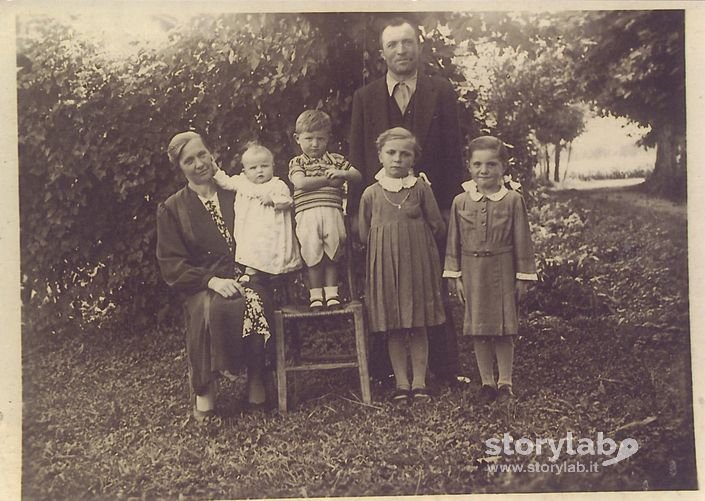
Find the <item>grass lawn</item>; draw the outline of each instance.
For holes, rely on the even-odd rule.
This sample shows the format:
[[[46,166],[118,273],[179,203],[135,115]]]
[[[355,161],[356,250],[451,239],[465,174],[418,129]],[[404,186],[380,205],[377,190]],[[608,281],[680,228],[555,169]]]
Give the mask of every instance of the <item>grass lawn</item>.
[[[555,192],[545,201],[578,216],[583,224],[578,230],[563,229],[536,247],[544,256],[566,252],[559,240],[588,256],[578,264],[564,263],[565,269],[581,272],[571,279],[577,294],[551,298],[551,290],[533,291],[517,343],[514,382],[517,401],[508,405],[479,406],[476,401],[479,378],[469,340],[460,339],[461,365],[473,382],[453,390],[430,381],[437,397],[430,403],[400,408],[384,402],[386,388],[375,387],[373,407],[360,403],[356,372],[347,370],[295,377],[296,402],[288,415],[239,412],[243,381],[222,382],[219,403],[223,415],[199,427],[189,416],[185,352],[181,331],[145,332],[140,336],[111,332],[76,333],[52,338],[23,333],[23,498],[28,499],[176,499],[433,494],[447,493],[691,489],[696,488],[689,336],[686,221],[684,213],[634,202],[607,192]],[[594,473],[573,474],[489,472],[485,440],[508,433],[515,437],[564,439],[567,433],[595,440],[598,432],[617,440],[630,436],[638,441],[639,451],[628,459]],[[501,464],[548,463],[548,455],[501,456]],[[562,455],[558,461],[575,464],[601,458]],[[579,292],[589,285],[597,292],[587,304]],[[540,304],[552,304],[555,308],[535,311]],[[458,306],[456,324],[461,326]]]

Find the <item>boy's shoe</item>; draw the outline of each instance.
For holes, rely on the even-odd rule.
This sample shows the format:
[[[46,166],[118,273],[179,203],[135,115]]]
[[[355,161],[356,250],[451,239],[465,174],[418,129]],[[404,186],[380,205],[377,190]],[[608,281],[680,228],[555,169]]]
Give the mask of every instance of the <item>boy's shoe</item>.
[[[331,309],[337,309],[341,307],[342,305],[339,296],[332,296],[328,298],[326,298],[326,305],[325,303],[326,308]]]
[[[497,391],[494,387],[487,385],[482,385],[479,394],[478,400],[481,405],[486,405],[494,401],[497,397]]]
[[[505,384],[501,385],[497,391],[497,403],[504,403],[509,401],[515,398],[512,389],[511,385]]]
[[[310,310],[317,311],[323,309],[324,304],[322,299],[316,298],[317,299],[312,299],[309,304],[309,306]]]

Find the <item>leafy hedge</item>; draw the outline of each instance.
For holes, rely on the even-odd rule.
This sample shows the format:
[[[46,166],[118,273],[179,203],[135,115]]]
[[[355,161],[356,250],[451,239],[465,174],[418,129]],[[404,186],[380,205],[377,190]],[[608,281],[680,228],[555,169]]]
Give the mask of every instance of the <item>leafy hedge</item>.
[[[190,128],[203,132],[224,169],[234,171],[241,146],[250,139],[259,139],[272,148],[277,158],[277,175],[285,175],[286,161],[295,152],[290,138],[295,117],[306,107],[326,108],[334,120],[335,148],[344,151],[352,94],[366,80],[381,74],[383,67],[376,51],[379,16],[364,14],[236,14],[199,16],[169,31],[170,41],[158,49],[141,49],[136,55],[116,60],[52,17],[22,18],[18,32],[18,92],[22,282],[25,323],[35,330],[59,331],[69,326],[103,325],[106,321],[141,330],[168,315],[176,302],[159,277],[155,256],[155,207],[183,184],[182,176],[168,163],[164,149],[172,134]],[[423,46],[429,68],[457,80],[449,49],[438,32]],[[420,24],[427,22],[426,32],[432,35],[439,16],[416,16]],[[468,131],[477,131],[470,101],[463,122]]]

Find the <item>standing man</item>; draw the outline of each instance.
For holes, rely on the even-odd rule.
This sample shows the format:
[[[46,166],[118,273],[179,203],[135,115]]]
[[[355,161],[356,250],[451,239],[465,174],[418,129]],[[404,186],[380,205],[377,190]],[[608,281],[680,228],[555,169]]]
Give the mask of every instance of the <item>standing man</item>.
[[[442,77],[425,75],[419,71],[419,35],[417,29],[404,18],[393,18],[384,24],[380,38],[383,58],[387,66],[386,75],[357,90],[353,98],[349,156],[352,163],[360,169],[365,185],[372,184],[380,166],[375,141],[380,133],[392,127],[400,126],[412,131],[421,147],[421,154],[416,164],[416,172],[424,172],[430,181],[433,192],[446,221],[454,196],[459,193],[464,170],[463,165],[456,93],[449,81]],[[457,339],[448,302],[446,297],[446,324],[429,330],[429,369],[440,379],[455,383],[458,370]],[[371,374],[381,378],[390,371],[385,349],[371,349]],[[445,253],[445,241],[439,250],[442,257]]]

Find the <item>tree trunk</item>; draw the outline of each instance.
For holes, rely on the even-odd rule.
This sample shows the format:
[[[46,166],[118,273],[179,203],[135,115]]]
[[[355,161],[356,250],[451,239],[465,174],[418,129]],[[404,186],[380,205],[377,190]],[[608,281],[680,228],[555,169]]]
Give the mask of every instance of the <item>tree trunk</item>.
[[[671,125],[664,125],[657,133],[656,158],[654,170],[647,182],[647,187],[650,192],[660,196],[676,199],[684,199],[686,194],[686,173],[685,150],[685,140],[684,135],[675,133]]]
[[[544,173],[544,177],[546,181],[550,180],[550,158],[547,145],[544,145],[544,152],[546,168]]]
[[[561,147],[560,140],[554,144],[555,149],[554,154],[554,182],[559,183],[560,181],[560,170],[559,172],[560,160]]]
[[[572,141],[567,142],[567,159],[565,168],[563,176],[563,181],[565,181],[567,177],[570,159],[571,158],[572,146]]]

